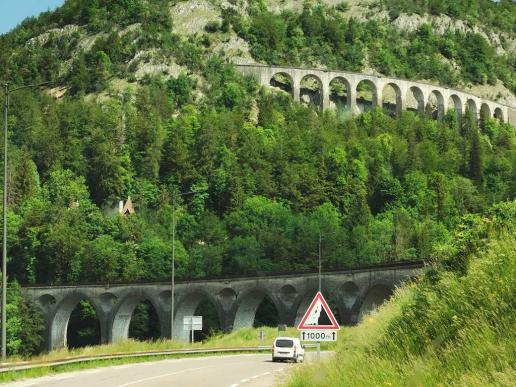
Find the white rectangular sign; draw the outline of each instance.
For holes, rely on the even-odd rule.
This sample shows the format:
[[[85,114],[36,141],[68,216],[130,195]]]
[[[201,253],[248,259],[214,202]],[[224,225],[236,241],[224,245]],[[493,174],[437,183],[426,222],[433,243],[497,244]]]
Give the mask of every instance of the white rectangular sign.
[[[183,322],[184,330],[188,331],[195,330],[193,331],[202,330],[202,316],[184,316]]]
[[[337,340],[337,330],[304,330],[300,332],[300,340],[303,341],[328,342],[335,341]]]

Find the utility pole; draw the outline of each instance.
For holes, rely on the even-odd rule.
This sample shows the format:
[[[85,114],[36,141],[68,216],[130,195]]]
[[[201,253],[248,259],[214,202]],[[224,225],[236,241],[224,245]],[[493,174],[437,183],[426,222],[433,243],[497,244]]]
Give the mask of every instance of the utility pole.
[[[4,86],[4,108],[5,106],[4,115],[4,167],[3,176],[4,180],[3,189],[3,221],[2,266],[2,287],[1,310],[1,355],[2,361],[6,361],[6,315],[7,283],[7,175],[7,163],[8,159],[7,156],[8,126],[9,91],[9,86],[6,82]]]
[[[321,275],[322,269],[322,263],[321,252],[322,238],[321,233],[319,230],[318,250],[318,289],[320,293],[322,290],[322,273]]]
[[[174,328],[174,310],[175,304],[174,306],[175,290],[175,223],[176,201],[176,192],[173,195],[173,201],[172,224],[172,259],[171,282],[171,304],[170,339],[173,340]]]
[[[318,250],[318,289],[320,293],[322,290],[322,259],[321,255],[322,237],[321,232],[319,229]],[[320,341],[318,341],[317,344],[317,361],[320,361],[320,347],[321,349]]]

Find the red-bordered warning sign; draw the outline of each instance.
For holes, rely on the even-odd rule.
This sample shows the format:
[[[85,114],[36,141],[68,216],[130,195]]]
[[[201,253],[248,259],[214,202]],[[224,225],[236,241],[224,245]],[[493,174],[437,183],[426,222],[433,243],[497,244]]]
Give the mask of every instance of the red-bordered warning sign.
[[[318,292],[311,303],[303,318],[298,326],[298,330],[340,330],[340,327],[329,306],[328,305],[321,292]]]

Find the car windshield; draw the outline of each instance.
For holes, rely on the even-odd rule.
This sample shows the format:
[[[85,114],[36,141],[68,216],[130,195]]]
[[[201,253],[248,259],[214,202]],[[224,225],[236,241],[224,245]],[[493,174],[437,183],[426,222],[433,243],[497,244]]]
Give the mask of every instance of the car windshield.
[[[289,348],[293,347],[293,340],[281,339],[280,339],[276,341],[276,346],[278,347],[285,348]]]

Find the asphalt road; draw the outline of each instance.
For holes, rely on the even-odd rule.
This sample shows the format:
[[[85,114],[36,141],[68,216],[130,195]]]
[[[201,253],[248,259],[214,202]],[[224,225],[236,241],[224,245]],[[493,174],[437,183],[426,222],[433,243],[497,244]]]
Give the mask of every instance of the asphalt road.
[[[251,354],[216,356],[163,360],[155,362],[150,362],[108,367],[60,374],[11,383],[3,386],[16,387],[46,386],[59,387],[159,387],[169,386],[180,387],[200,386],[219,387],[260,387],[273,386],[279,381],[284,380],[289,370],[298,365],[291,363],[271,363],[271,354]],[[307,361],[313,359],[312,353],[307,354]]]

